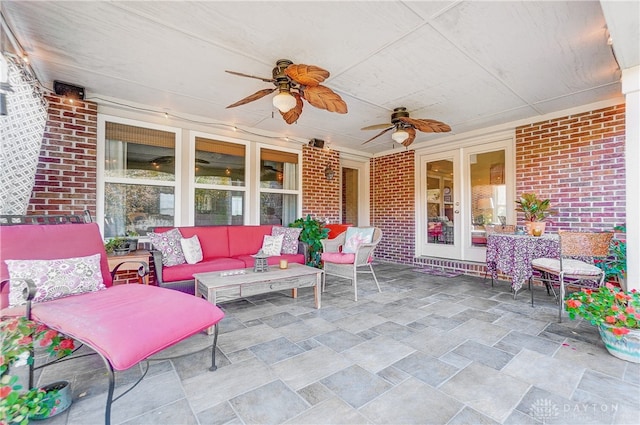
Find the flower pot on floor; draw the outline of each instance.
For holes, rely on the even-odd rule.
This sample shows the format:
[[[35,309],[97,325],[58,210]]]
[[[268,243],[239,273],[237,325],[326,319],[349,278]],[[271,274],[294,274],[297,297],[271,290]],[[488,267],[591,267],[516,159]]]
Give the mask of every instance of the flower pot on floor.
[[[71,385],[69,381],[58,381],[41,387],[41,389],[47,392],[47,396],[43,399],[42,403],[46,404],[49,409],[47,414],[37,415],[30,416],[30,419],[39,420],[47,419],[63,412],[69,408],[72,402],[72,396]]]
[[[611,331],[609,326],[605,324],[601,324],[598,328],[603,342],[610,354],[620,359],[635,363],[640,363],[640,329],[630,329],[628,334],[624,335],[620,338],[617,338]]]

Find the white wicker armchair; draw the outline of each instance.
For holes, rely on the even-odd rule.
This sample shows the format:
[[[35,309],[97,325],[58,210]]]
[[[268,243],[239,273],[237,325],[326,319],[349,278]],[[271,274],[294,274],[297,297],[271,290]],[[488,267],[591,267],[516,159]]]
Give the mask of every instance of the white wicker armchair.
[[[354,289],[354,300],[357,301],[357,273],[371,273],[373,277],[379,292],[381,291],[377,278],[371,264],[373,257],[373,252],[382,237],[382,230],[375,227],[371,243],[363,243],[358,246],[354,254],[345,254],[341,252],[341,248],[345,243],[347,231],[342,233],[333,239],[325,239],[321,240],[323,247],[323,252],[322,256],[324,273],[323,272],[322,291],[324,291],[326,286],[326,276],[331,275],[351,279]],[[369,270],[358,270],[365,267]]]

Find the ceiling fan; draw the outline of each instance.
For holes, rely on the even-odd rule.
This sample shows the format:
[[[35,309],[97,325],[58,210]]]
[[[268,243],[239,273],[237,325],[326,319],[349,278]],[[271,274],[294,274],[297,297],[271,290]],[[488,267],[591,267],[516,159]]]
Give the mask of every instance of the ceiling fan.
[[[280,92],[273,98],[273,104],[279,111],[285,121],[289,124],[295,123],[301,114],[303,106],[302,98],[307,100],[312,106],[332,112],[347,113],[347,105],[337,93],[320,84],[330,76],[329,72],[315,65],[293,64],[289,59],[279,59],[272,71],[273,78],[264,78],[233,71],[225,71],[230,74],[257,79],[275,84],[275,88],[263,89],[226,107],[231,108],[243,105],[261,98],[277,90]]]
[[[393,110],[391,117],[391,123],[374,125],[362,128],[362,130],[373,130],[382,129],[384,130],[362,144],[365,144],[371,141],[393,129],[397,130],[391,136],[395,142],[407,147],[413,142],[416,136],[416,129],[423,132],[427,132],[438,133],[451,131],[450,126],[439,121],[428,119],[421,119],[411,118],[405,107],[398,107]]]

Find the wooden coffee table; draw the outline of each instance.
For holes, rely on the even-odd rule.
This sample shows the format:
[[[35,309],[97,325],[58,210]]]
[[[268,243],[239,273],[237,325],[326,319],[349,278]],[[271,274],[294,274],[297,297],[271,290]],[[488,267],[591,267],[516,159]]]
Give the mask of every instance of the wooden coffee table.
[[[270,266],[267,272],[254,272],[252,268],[202,273],[197,273],[193,275],[195,279],[195,295],[206,299],[214,305],[223,302],[260,294],[288,289],[292,289],[292,297],[297,297],[297,288],[308,287],[314,287],[315,309],[321,309],[321,278],[323,270],[295,263],[289,263],[288,268],[282,270],[277,266]],[[206,332],[211,335],[211,328]]]

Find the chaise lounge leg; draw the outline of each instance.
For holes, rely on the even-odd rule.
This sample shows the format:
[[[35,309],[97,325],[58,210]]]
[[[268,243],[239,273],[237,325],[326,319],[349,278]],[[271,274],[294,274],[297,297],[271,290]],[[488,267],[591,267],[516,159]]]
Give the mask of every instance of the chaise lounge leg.
[[[208,370],[213,371],[217,370],[217,367],[215,359],[217,342],[219,329],[218,323],[217,322],[214,326],[214,341],[212,347],[212,366]]]
[[[108,374],[109,385],[105,410],[105,425],[110,425],[111,407],[113,403],[113,398],[115,386],[115,377],[113,368],[109,361],[105,357],[98,353],[103,360],[107,368]]]

